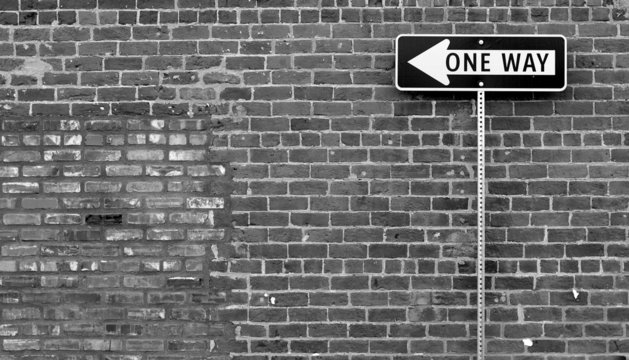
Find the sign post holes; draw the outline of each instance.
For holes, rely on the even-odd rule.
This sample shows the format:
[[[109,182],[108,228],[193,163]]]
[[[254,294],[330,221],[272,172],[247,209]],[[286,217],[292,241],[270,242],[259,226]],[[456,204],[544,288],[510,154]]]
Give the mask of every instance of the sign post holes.
[[[477,259],[476,263],[477,277],[477,359],[484,360],[485,348],[485,315],[484,311],[485,289],[485,93],[482,89],[477,92],[477,142],[477,245]]]
[[[477,360],[485,360],[485,174],[485,92],[494,91],[506,92],[519,91],[554,92],[563,91],[567,85],[566,47],[566,38],[558,35],[504,36],[494,35],[400,35],[396,40],[396,53],[395,84],[398,89],[404,91],[477,91],[477,129],[478,133],[477,152],[478,163],[477,168],[477,249]]]

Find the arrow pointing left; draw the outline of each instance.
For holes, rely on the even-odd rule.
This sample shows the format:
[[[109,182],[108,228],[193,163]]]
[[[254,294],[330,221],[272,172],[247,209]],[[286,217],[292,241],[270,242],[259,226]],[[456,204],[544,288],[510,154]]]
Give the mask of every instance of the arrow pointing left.
[[[461,50],[453,49],[449,50],[450,40],[445,39],[408,61],[409,64],[446,86],[450,85],[449,75],[555,75],[555,51],[551,50]]]
[[[414,67],[430,76],[442,84],[447,86],[450,83],[447,72],[446,64],[447,50],[451,40],[445,39],[407,62]]]

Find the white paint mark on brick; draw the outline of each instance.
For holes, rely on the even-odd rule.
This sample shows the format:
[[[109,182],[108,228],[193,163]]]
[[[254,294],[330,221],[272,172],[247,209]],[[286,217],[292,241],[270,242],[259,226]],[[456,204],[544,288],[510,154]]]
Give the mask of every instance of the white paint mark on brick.
[[[17,75],[28,75],[34,77],[38,79],[38,83],[41,84],[41,81],[45,73],[54,71],[53,66],[46,62],[34,57],[25,59],[23,64],[18,68],[13,71],[12,74]]]

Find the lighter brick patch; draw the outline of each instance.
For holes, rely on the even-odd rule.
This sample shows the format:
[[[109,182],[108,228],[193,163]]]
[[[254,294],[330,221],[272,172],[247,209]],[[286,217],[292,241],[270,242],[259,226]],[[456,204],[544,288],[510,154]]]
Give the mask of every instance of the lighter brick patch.
[[[81,126],[80,122],[77,120],[61,120],[60,123],[60,130],[67,131],[73,131],[80,130]]]
[[[17,265],[16,261],[10,260],[2,260],[4,261],[0,261],[0,272],[15,272],[17,269]],[[4,335],[1,335],[2,329],[2,327],[0,327],[0,337]]]
[[[69,146],[76,146],[81,145],[82,141],[82,136],[80,135],[65,135],[64,138],[64,145]]]
[[[139,229],[107,229],[105,235],[105,239],[109,241],[122,241],[141,240],[143,237],[143,231]]]
[[[18,333],[18,329],[17,325],[11,324],[4,324],[0,325],[0,336],[6,337],[11,336],[16,336]]]
[[[76,182],[65,182],[55,183],[47,182],[43,184],[44,192],[49,193],[76,193],[80,192],[80,187],[81,189],[80,183]]]
[[[35,350],[39,350],[40,348],[39,340],[35,339],[3,339],[3,346],[6,351],[14,351]]]
[[[197,197],[193,198],[188,198],[186,202],[187,208],[213,209],[220,209],[224,208],[225,203],[223,198],[211,197]]]
[[[82,223],[82,219],[81,215],[77,214],[46,214],[44,220],[45,224],[64,225],[62,224],[69,225],[74,225]]]
[[[44,161],[75,161],[81,159],[81,150],[52,150],[50,151],[44,151]]]
[[[145,160],[151,160],[155,161],[164,159],[164,152],[160,150],[129,150],[127,153],[127,160],[136,160],[140,161]]]
[[[188,238],[192,241],[218,241],[223,239],[224,235],[224,230],[220,229],[192,229],[187,231]]]
[[[39,184],[34,182],[7,182],[2,185],[3,193],[37,193],[39,190]]]
[[[3,221],[5,225],[40,225],[41,223],[40,214],[4,214],[3,217]]]
[[[17,177],[18,175],[18,168],[16,167],[0,167],[0,177],[8,178],[9,177]]]
[[[53,135],[48,134],[44,135],[44,145],[48,145],[48,146],[52,145],[55,146],[59,146],[61,143],[61,136],[59,135]]]
[[[169,151],[169,160],[174,161],[200,161],[204,160],[206,156],[206,152],[201,150],[178,150],[174,151]]]

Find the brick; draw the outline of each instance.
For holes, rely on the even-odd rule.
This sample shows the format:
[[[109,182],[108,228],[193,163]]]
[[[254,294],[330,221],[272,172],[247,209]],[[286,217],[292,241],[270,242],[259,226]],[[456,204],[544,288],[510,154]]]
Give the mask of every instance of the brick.
[[[113,182],[93,181],[89,181],[85,183],[85,192],[116,192],[120,191],[121,187],[121,183]]]
[[[141,161],[154,160],[160,160],[164,159],[164,155],[163,151],[159,150],[129,150],[126,155],[128,160]]]
[[[137,3],[137,8],[143,9],[144,8],[156,9],[157,8],[174,8],[175,0],[159,0],[155,1],[149,0],[138,0]]]
[[[187,198],[187,208],[213,209],[218,209],[224,207],[224,200],[221,198]]]
[[[25,89],[18,91],[18,101],[50,101],[54,100],[54,89]]]
[[[38,193],[39,189],[39,184],[31,182],[4,182],[2,185],[2,193]]]
[[[125,0],[103,0],[98,3],[99,8],[104,9],[126,9],[135,7],[135,1]]]
[[[174,151],[169,151],[169,160],[174,161],[201,161],[206,159],[206,152],[199,150],[178,150]]]
[[[12,167],[2,166],[4,167],[0,167],[0,177],[7,178],[17,177],[19,172],[19,168],[17,167]]]
[[[147,351],[151,352],[162,351],[164,350],[164,340],[140,339],[131,339],[126,341],[126,349],[129,351]]]
[[[35,339],[3,339],[3,348],[8,351],[15,351],[36,350],[40,350],[41,346],[39,340]]]
[[[41,220],[39,215],[31,214],[3,214],[3,223],[6,225],[41,225]]]
[[[15,10],[15,11],[19,10],[19,5],[18,0],[8,0],[0,6],[0,10],[6,11],[7,10]]]
[[[224,100],[247,100],[251,99],[252,93],[251,88],[233,88],[230,87],[223,89],[219,97]]]
[[[96,8],[97,2],[96,0],[84,0],[86,1],[78,0],[60,0],[59,5],[60,9],[92,9]]]
[[[44,224],[63,225],[71,225],[82,224],[82,217],[78,214],[46,214],[44,217]]]
[[[105,59],[104,66],[104,70],[140,70],[142,67],[142,58],[133,58],[125,57],[123,58],[109,58]]]

